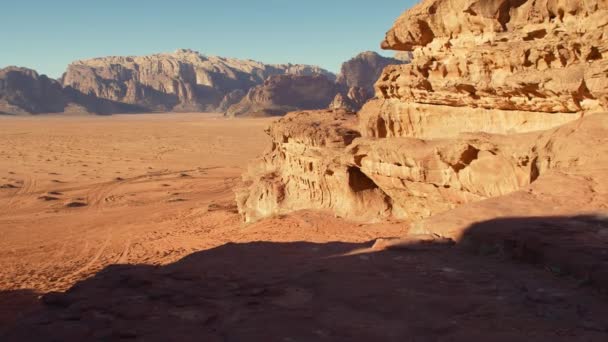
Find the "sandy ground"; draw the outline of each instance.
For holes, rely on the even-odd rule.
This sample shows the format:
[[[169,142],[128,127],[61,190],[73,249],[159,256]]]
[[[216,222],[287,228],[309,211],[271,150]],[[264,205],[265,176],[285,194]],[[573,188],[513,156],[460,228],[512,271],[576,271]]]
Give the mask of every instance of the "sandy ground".
[[[356,233],[340,226],[320,231],[298,215],[247,227],[243,226],[236,212],[232,188],[249,161],[263,152],[269,142],[264,130],[272,119],[240,120],[227,120],[212,114],[152,114],[148,115],[121,115],[109,117],[58,117],[0,118],[0,219],[0,290],[31,289],[42,292],[65,289],[111,264],[162,264],[172,262],[189,253],[233,242],[256,240],[269,241],[367,241],[383,233],[368,227]],[[308,226],[311,232],[291,230],[284,225]],[[393,236],[399,234],[399,228],[393,228]]]
[[[322,213],[305,211],[244,225],[236,211],[233,189],[248,162],[270,143],[263,131],[271,119],[229,120],[209,114],[166,114],[101,117],[58,117],[0,118],[0,341],[49,341],[118,340],[167,341],[171,340],[242,341],[580,341],[606,341],[608,337],[608,307],[605,299],[573,279],[558,278],[552,273],[535,267],[468,254],[447,244],[434,246],[417,243],[393,251],[370,248],[375,239],[403,236],[408,231],[405,223],[362,225],[344,221]]]

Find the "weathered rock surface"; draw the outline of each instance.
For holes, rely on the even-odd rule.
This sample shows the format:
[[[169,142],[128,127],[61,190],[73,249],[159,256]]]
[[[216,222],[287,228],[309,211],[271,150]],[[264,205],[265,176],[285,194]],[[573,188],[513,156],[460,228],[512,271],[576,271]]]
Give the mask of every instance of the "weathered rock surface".
[[[536,213],[534,206],[548,209],[537,214],[559,214],[549,208],[565,208],[565,201],[575,202],[566,213],[608,210],[608,186],[603,179],[608,175],[608,122],[606,90],[608,83],[608,61],[605,57],[608,46],[607,1],[477,1],[427,0],[406,12],[388,33],[383,47],[402,51],[413,50],[412,64],[386,66],[376,85],[376,98],[368,102],[354,119],[321,112],[292,114],[274,124],[270,130],[274,147],[246,177],[247,181],[239,195],[239,208],[246,221],[293,210],[308,208],[326,209],[355,220],[370,221],[392,218],[422,222],[474,206],[483,207],[485,202],[513,209],[487,210],[489,219],[501,213],[523,215]],[[420,231],[458,239],[471,220],[461,217],[454,225],[422,224]],[[329,131],[330,140],[346,141],[335,137],[337,128],[347,128],[359,138],[339,146],[324,146],[319,135]],[[293,143],[294,127],[307,127],[315,124],[314,133],[304,129]],[[349,104],[344,96],[333,101]],[[535,196],[538,187],[544,189]]]
[[[237,89],[225,95],[221,102],[220,103],[217,109],[218,112],[222,112],[223,113],[227,112],[230,107],[234,105],[239,103],[247,94],[248,93],[243,90],[239,89]]]
[[[30,114],[76,112],[103,114],[118,112],[127,112],[137,110],[137,108],[107,100],[99,99],[93,96],[80,93],[71,88],[63,88],[59,82],[44,75],[40,75],[35,71],[30,69],[17,67],[8,67],[0,70],[0,113],[11,114]]]
[[[362,112],[363,134],[367,136],[381,135],[386,131],[387,136],[412,136],[434,138],[465,131],[482,131],[498,133],[521,132],[553,127],[578,118],[576,114],[604,111],[608,105],[605,91],[608,77],[605,53],[608,49],[607,1],[468,1],[424,1],[402,15],[387,34],[383,47],[398,50],[415,50],[412,64],[386,68],[377,85],[377,100],[370,102]],[[440,128],[449,126],[449,132]]]
[[[67,101],[63,93],[61,85],[57,82],[43,75],[39,75],[34,71],[26,68],[8,67],[0,70],[0,108],[3,112],[15,114],[28,113],[58,112],[63,111],[67,104]]]
[[[355,130],[356,122],[354,116],[332,111],[292,112],[271,126],[268,132],[273,140],[272,149],[258,161],[252,164],[241,189],[237,192],[237,202],[246,222],[251,222],[264,217],[308,208],[332,210],[339,215],[351,217],[355,214],[366,220],[372,221],[390,216],[390,199],[366,176],[356,167],[352,167],[345,161],[344,149],[360,134]]]
[[[236,95],[264,82],[269,77],[275,75],[323,75],[332,80],[334,75],[327,71],[315,66],[286,64],[282,65],[267,65],[259,62],[203,55],[192,50],[179,50],[174,53],[168,53],[137,57],[108,57],[74,62],[68,68],[63,77],[63,85],[71,87],[85,94],[91,94],[104,99],[139,106],[151,111],[211,111],[235,101]]]
[[[344,85],[348,89],[355,87],[361,88],[366,91],[372,96],[374,92],[374,85],[382,73],[383,69],[388,66],[402,64],[402,60],[382,56],[375,52],[367,51],[361,53],[348,61],[344,62],[341,67],[341,71],[337,78],[337,82]]]
[[[347,91],[338,93],[330,105],[329,109],[354,113],[360,110],[361,108],[373,95],[363,88],[359,87],[352,87]]]
[[[335,98],[329,109],[358,112],[365,103],[374,96],[374,85],[380,76],[384,68],[390,65],[396,65],[410,62],[407,60],[384,57],[375,52],[366,51],[343,63],[340,74],[338,75],[337,82],[341,87],[341,92]]]
[[[278,75],[269,77],[262,85],[252,88],[240,102],[230,107],[227,111],[227,116],[277,116],[286,114],[287,112],[305,109],[318,109],[327,108],[337,92],[338,87],[332,79],[322,75],[303,76],[299,75]]]

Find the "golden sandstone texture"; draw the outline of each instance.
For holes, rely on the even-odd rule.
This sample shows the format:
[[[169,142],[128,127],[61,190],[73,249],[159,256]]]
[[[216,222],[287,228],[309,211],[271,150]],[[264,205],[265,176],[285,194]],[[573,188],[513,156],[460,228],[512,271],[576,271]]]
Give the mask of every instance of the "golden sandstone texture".
[[[608,209],[608,116],[603,113],[608,105],[608,1],[488,0],[426,0],[404,13],[387,34],[382,46],[387,49],[412,52],[412,63],[386,67],[375,86],[375,98],[367,102],[357,115],[332,110],[292,113],[270,126],[269,133],[273,140],[272,149],[250,167],[237,194],[239,209],[246,222],[301,209],[322,209],[350,219],[368,222],[395,219],[415,221],[413,231],[459,238],[465,222],[510,215],[549,215],[599,212]]]
[[[106,57],[74,62],[68,68],[62,79],[64,87],[70,87],[82,93],[117,102],[138,106],[141,111],[214,111],[222,108],[226,108],[240,100],[250,88],[263,83],[268,77],[276,75],[291,75],[295,76],[322,75],[331,79],[335,78],[334,74],[315,66],[291,64],[269,65],[254,61],[203,55],[195,51],[182,49],[175,52],[136,57]]]

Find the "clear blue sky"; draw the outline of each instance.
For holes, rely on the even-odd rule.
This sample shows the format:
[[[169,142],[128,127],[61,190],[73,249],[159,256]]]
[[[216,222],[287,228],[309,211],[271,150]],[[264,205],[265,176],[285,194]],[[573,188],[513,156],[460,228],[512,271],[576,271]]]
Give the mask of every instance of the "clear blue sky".
[[[406,9],[412,6],[417,0],[305,0],[301,1],[289,0],[108,0],[99,1],[71,0],[0,0],[2,11],[0,18],[0,68],[10,65],[29,67],[52,77],[59,77],[72,60],[113,55],[139,55],[173,51],[179,48],[190,48],[209,55],[256,59],[267,63],[299,63],[316,64],[336,72],[342,62],[364,50],[379,50],[380,42],[396,18]]]

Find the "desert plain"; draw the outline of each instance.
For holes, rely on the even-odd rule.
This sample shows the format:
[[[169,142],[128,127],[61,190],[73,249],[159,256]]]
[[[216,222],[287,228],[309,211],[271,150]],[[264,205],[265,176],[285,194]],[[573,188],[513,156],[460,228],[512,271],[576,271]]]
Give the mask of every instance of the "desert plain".
[[[319,229],[326,218],[315,220],[315,214],[294,215],[245,226],[237,212],[233,187],[251,159],[261,154],[271,141],[263,130],[275,119],[225,119],[220,114],[150,114],[99,116],[0,117],[0,283],[0,292],[28,289],[38,294],[66,290],[80,280],[86,279],[109,265],[120,264],[164,265],[178,260],[191,253],[216,247],[232,242],[271,241],[289,242],[307,240],[313,242],[340,241],[362,242],[381,236],[382,229],[375,227],[353,232],[346,224]],[[12,295],[0,297],[5,317],[14,317],[22,307],[16,309],[13,302],[19,299]],[[399,236],[400,227],[393,227],[390,236]]]
[[[328,212],[306,210],[245,224],[237,210],[234,191],[250,161],[269,147],[270,140],[264,129],[276,119],[227,119],[215,114],[142,114],[105,116],[0,117],[0,309],[0,332],[9,340],[78,340],[85,335],[95,339],[185,340],[203,338],[207,340],[366,340],[407,335],[436,339],[442,336],[501,336],[508,339],[525,333],[538,338],[553,336],[565,341],[576,335],[599,341],[603,335],[597,323],[605,309],[575,278],[556,281],[553,272],[493,258],[483,258],[452,248],[450,241],[403,244],[394,249],[382,247],[384,239],[407,235],[408,221],[361,224],[342,219]]]
[[[1,264],[0,286],[3,290],[29,288],[42,291],[60,290],[112,263],[155,263],[171,261],[180,255],[216,244],[210,235],[200,240],[196,236],[220,233],[211,227],[240,228],[233,211],[231,187],[250,157],[260,153],[268,142],[263,130],[268,121],[226,120],[208,114],[143,115],[105,117],[61,117],[1,118],[0,206]],[[221,211],[220,215],[208,215],[214,211]]]

